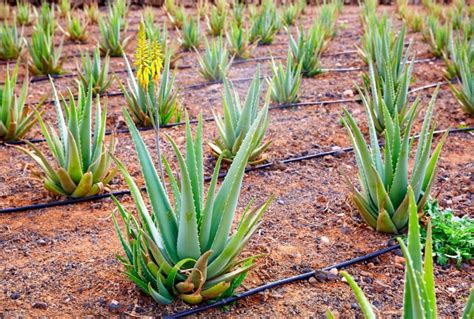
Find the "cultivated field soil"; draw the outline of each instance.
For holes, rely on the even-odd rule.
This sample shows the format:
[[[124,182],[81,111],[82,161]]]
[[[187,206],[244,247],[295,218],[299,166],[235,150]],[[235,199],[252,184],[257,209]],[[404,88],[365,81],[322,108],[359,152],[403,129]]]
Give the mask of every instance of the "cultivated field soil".
[[[344,153],[282,165],[278,163],[283,159],[347,147],[351,145],[339,118],[344,107],[348,108],[366,132],[365,116],[362,105],[354,102],[271,110],[267,138],[273,141],[267,154],[269,162],[276,163],[269,169],[252,171],[245,175],[237,216],[251,199],[261,202],[273,194],[275,199],[263,218],[263,224],[241,255],[264,254],[258,261],[258,267],[250,272],[239,292],[273,281],[331,265],[386,247],[393,243],[391,236],[374,232],[361,219],[351,202],[344,175],[357,184],[356,166],[353,153]],[[122,274],[123,268],[115,256],[124,254],[114,230],[111,215],[116,207],[109,198],[96,201],[11,214],[0,215],[0,318],[23,317],[83,317],[87,316],[158,317],[191,308],[179,300],[168,306],[159,305],[142,293]],[[325,311],[330,309],[341,318],[361,317],[361,313],[350,287],[333,274],[329,273],[257,294],[233,304],[201,313],[198,317],[324,317]],[[365,65],[354,51],[363,33],[358,7],[347,5],[337,19],[337,34],[330,42],[321,62],[323,68],[363,68],[358,71],[343,72],[329,71],[311,78],[304,78],[300,91],[301,102],[325,101],[357,97],[355,84],[360,84]],[[474,134],[465,132],[450,135],[442,153],[437,178],[432,195],[437,196],[442,207],[451,207],[458,216],[474,215]],[[346,269],[354,277],[383,318],[397,318],[401,316],[403,298],[404,262],[399,250]],[[34,174],[39,169],[28,157],[12,147],[0,144],[0,208],[15,207],[57,200],[48,193]],[[212,110],[221,111],[221,83],[191,89],[186,86],[207,82],[198,74],[196,52],[184,53],[180,65],[193,67],[178,69],[176,87],[180,88],[179,99],[192,119],[201,112],[206,117],[212,116]],[[460,268],[435,266],[436,288],[440,318],[459,318],[474,280],[473,265],[464,263]],[[443,61],[432,57],[420,34],[408,33],[407,38],[415,41],[411,52],[424,61],[415,65],[412,89],[443,80]],[[435,110],[436,128],[443,129],[474,125],[474,119],[464,114],[447,86],[442,84]],[[131,137],[126,133],[118,135],[117,155],[125,164],[138,183],[143,183]],[[76,56],[80,50],[93,48],[99,36],[98,25],[89,25],[89,43],[78,45],[65,40],[63,48],[65,71],[76,72]],[[108,129],[126,129],[121,110],[126,105],[122,95],[101,99],[108,104]],[[271,46],[258,46],[252,57],[286,57],[288,36],[282,29]],[[230,71],[229,79],[245,79],[253,76],[257,67],[257,61],[234,64]],[[136,32],[143,9],[131,7],[127,34],[133,38],[126,52],[131,56],[135,45]],[[35,102],[52,89],[47,81],[31,83],[28,102]],[[434,90],[433,86],[411,95],[412,100],[419,94],[423,106],[412,134],[419,130],[426,106]],[[54,80],[59,91],[65,93],[69,86],[75,91],[73,76]],[[111,67],[120,79],[125,79],[123,58],[111,58]],[[308,28],[317,15],[317,8],[309,7],[306,13],[298,22]],[[184,143],[184,126],[165,129],[182,147]],[[205,122],[204,127],[204,141],[211,141],[217,132],[214,122]],[[402,25],[393,6],[381,6],[379,10],[389,12],[397,29]],[[206,147],[205,165],[208,176],[214,166],[215,160]],[[110,187],[114,191],[127,189],[121,176],[117,176]],[[154,154],[154,136],[152,131],[143,131],[142,135]],[[52,104],[46,106],[45,120],[55,123],[56,117]],[[234,83],[243,97],[250,82],[245,80]],[[264,75],[269,75],[271,61],[258,61]],[[156,20],[161,24],[166,18],[162,9],[155,8]],[[133,202],[128,195],[119,199],[128,208],[133,210]],[[35,126],[27,138],[42,138],[39,128]],[[163,152],[174,162],[170,144],[164,143]],[[170,30],[170,39],[176,41],[179,34]],[[2,63],[0,75],[3,81],[6,65]],[[108,92],[118,92],[118,85],[114,84]],[[47,151],[46,144],[40,143],[40,149]],[[32,32],[29,26],[23,32],[28,35]]]

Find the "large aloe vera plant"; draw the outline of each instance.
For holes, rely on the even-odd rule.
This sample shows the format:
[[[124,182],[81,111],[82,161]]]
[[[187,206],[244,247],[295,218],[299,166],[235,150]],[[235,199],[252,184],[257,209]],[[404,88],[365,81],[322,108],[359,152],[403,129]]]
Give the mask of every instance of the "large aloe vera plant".
[[[35,114],[25,103],[28,91],[29,81],[28,76],[25,77],[18,95],[15,92],[16,85],[19,68],[19,64],[16,65],[11,73],[9,67],[7,67],[5,80],[3,85],[0,88],[0,141],[15,141],[24,137],[25,135],[37,121]],[[40,105],[36,107],[36,110],[40,110],[42,106]]]
[[[424,261],[421,242],[420,228],[418,218],[418,209],[413,189],[409,186],[408,191],[408,200],[409,222],[407,244],[401,239],[397,238],[406,261],[405,266],[405,280],[403,310],[403,318],[406,319],[418,318],[422,319],[437,318],[437,311],[433,261],[432,244],[432,236],[431,223],[428,221],[424,255]],[[352,277],[347,272],[343,271],[341,273],[348,283],[354,292],[364,318],[369,319],[373,319],[377,318],[375,310],[366,297],[361,289]],[[470,319],[474,317],[474,289],[471,289],[469,297],[461,319]],[[334,318],[330,311],[327,318]]]
[[[404,129],[400,127],[399,121],[391,119],[389,112],[385,106],[382,108],[385,120],[385,144],[382,149],[377,136],[374,122],[371,117],[368,102],[362,97],[367,115],[371,143],[367,145],[361,132],[355,121],[347,110],[344,111],[343,123],[346,128],[353,146],[359,173],[360,191],[349,182],[353,200],[362,217],[369,226],[381,232],[392,233],[399,233],[406,228],[409,214],[408,205],[409,200],[407,190],[410,185],[413,189],[417,205],[422,208],[429,196],[430,190],[435,180],[438,158],[447,135],[446,133],[430,155],[435,125],[431,123],[438,88],[434,94],[428,106],[419,137],[413,167],[410,174],[408,164],[412,146],[410,139],[410,134],[417,109],[417,105],[411,109]]]
[[[258,68],[248,92],[244,104],[241,103],[238,93],[233,86],[228,80],[224,81],[223,101],[222,101],[224,117],[223,118],[214,112],[214,115],[220,138],[215,139],[213,143],[208,143],[212,153],[218,157],[222,155],[225,160],[232,161],[235,157],[239,150],[252,125],[257,118],[262,82],[260,78],[260,72]],[[263,142],[268,125],[268,101],[263,108],[265,111],[262,125],[258,127],[257,132],[258,137],[257,142],[249,157],[249,162],[254,165],[261,162],[266,159],[262,154],[270,145],[272,141]]]
[[[37,146],[27,141],[33,151],[16,145],[16,147],[31,157],[38,165],[44,173],[43,178],[45,188],[56,195],[77,198],[94,195],[106,189],[108,184],[115,175],[116,169],[110,169],[112,162],[111,154],[113,154],[115,147],[115,139],[113,134],[106,148],[104,141],[106,116],[106,110],[102,109],[98,96],[95,105],[96,111],[94,129],[92,130],[93,95],[91,86],[87,90],[83,85],[79,85],[79,93],[76,101],[70,90],[68,95],[69,103],[64,98],[60,99],[54,85],[52,83],[58,126],[58,131],[50,124],[45,123],[40,117],[39,121],[43,135],[57,165],[53,164]]]
[[[270,203],[270,200],[252,210],[250,202],[232,235],[231,231],[247,161],[258,140],[257,131],[264,117],[263,109],[256,118],[219,189],[216,188],[221,159],[217,162],[205,200],[204,193],[203,158],[202,149],[202,120],[198,123],[196,135],[193,139],[188,121],[186,127],[186,156],[184,157],[175,142],[168,136],[169,142],[174,150],[180,169],[180,182],[178,183],[172,173],[168,163],[164,161],[171,186],[174,206],[154,165],[151,157],[130,116],[124,112],[138,156],[151,208],[149,210],[138,187],[122,164],[117,162],[131,191],[138,214],[137,219],[114,198],[125,229],[123,234],[114,215],[115,226],[126,257],[118,257],[125,267],[125,273],[141,290],[150,295],[159,303],[171,303],[175,297],[192,304],[230,294],[242,280],[242,276],[255,266],[252,262],[255,256],[243,259],[237,259],[240,253],[260,224],[262,215]]]

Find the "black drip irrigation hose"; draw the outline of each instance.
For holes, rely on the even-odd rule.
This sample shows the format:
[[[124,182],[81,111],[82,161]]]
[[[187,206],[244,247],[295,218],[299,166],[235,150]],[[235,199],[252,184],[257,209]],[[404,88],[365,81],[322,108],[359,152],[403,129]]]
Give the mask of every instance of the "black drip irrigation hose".
[[[130,194],[130,190],[121,190],[119,191],[111,192],[97,195],[80,198],[62,200],[36,204],[0,209],[0,214],[8,214],[41,209],[55,207],[84,202],[93,201],[113,196],[117,197]],[[276,164],[286,164],[324,157],[326,156],[339,154],[353,151],[353,147],[349,147],[345,148],[340,148],[330,151],[323,152],[279,160],[275,160],[271,162],[254,166],[247,167],[244,173],[270,168]],[[447,134],[474,131],[474,127],[467,127],[465,128],[450,129]],[[439,130],[434,132],[434,135],[444,134],[447,130]],[[226,176],[226,172],[219,174],[219,178],[223,178]],[[208,183],[211,179],[209,176],[204,179]],[[146,187],[142,187],[140,191],[146,191]],[[418,138],[418,135],[411,137],[414,138]]]
[[[174,319],[197,314],[213,308],[224,306],[242,299],[273,288],[292,283],[309,279],[321,271],[328,271],[332,269],[337,269],[346,268],[375,258],[382,255],[400,248],[399,244],[390,246],[365,255],[354,258],[346,261],[322,268],[323,269],[309,271],[295,276],[282,279],[268,283],[224,299],[187,310],[182,311],[169,315],[164,316],[165,319]]]

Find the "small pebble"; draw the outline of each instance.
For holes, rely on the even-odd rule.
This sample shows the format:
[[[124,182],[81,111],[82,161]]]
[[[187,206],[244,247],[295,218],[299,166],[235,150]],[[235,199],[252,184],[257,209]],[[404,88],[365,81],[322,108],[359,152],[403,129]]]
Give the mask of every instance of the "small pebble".
[[[352,97],[354,96],[354,92],[350,89],[348,89],[344,91],[343,94],[345,97]]]
[[[108,309],[111,312],[118,312],[118,311],[120,308],[120,304],[119,302],[115,300],[111,300],[109,304]]]
[[[325,236],[321,236],[320,241],[321,239],[321,243],[328,245],[330,244],[330,240],[326,237]]]
[[[17,292],[13,292],[10,296],[11,299],[14,300],[15,300],[19,299],[21,295],[19,295],[21,294]]]
[[[37,309],[47,309],[48,306],[47,303],[43,302],[35,302],[32,304],[32,308]]]

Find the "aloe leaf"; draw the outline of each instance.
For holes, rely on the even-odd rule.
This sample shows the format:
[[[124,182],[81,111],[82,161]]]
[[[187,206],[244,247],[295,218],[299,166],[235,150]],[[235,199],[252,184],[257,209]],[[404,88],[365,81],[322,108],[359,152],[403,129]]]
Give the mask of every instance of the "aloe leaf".
[[[362,313],[364,314],[365,318],[370,319],[375,319],[376,317],[374,312],[373,307],[366,297],[362,290],[348,273],[344,271],[340,271],[341,275],[345,278],[348,283],[353,291],[358,302],[361,308]]]
[[[170,204],[168,197],[159,178],[158,174],[154,166],[150,155],[136,127],[127,111],[123,109],[123,113],[130,131],[140,162],[142,173],[144,177],[147,190],[153,210],[155,216],[159,226],[161,236],[154,235],[154,239],[163,236],[163,242],[170,257],[174,260],[177,256],[176,242],[178,234],[178,228],[175,215]],[[131,177],[128,183],[129,187],[136,186]],[[144,209],[141,211],[149,218],[148,212]],[[142,198],[138,191],[137,197]],[[120,169],[124,174],[125,169]],[[139,204],[144,208],[144,204]]]
[[[432,233],[431,222],[428,222],[427,228],[425,248],[425,256],[423,272],[423,277],[424,285],[426,288],[427,300],[429,307],[425,307],[427,312],[428,310],[431,315],[430,318],[436,318],[437,311],[436,300],[435,284],[434,277],[433,260],[432,237]]]
[[[177,245],[177,255],[179,259],[190,257],[196,259],[201,255],[201,250],[199,245],[198,230],[198,223],[196,214],[196,210],[194,202],[192,186],[188,168],[178,147],[174,141],[167,135],[166,135],[170,143],[173,148],[179,164],[181,175],[181,202],[180,207],[177,240],[176,247]]]
[[[236,208],[244,173],[245,167],[252,150],[255,145],[256,135],[255,133],[260,125],[267,108],[266,107],[260,111],[246,136],[242,145],[234,159],[219,191],[216,196],[212,216],[210,241],[212,242],[211,248],[213,252],[212,260],[214,256],[219,255],[223,249],[228,236]]]

